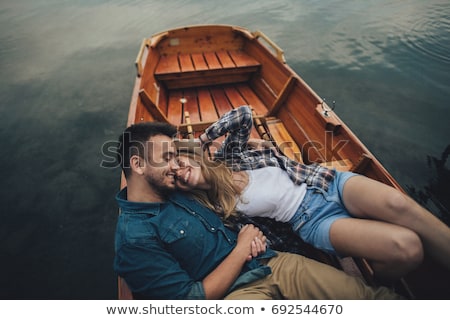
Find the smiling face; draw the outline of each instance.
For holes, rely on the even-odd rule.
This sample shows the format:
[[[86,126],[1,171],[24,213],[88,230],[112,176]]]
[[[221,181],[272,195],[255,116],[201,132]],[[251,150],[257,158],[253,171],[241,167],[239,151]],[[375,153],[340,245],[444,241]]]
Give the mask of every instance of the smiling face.
[[[157,192],[161,194],[166,194],[175,190],[175,176],[176,172],[179,168],[177,162],[176,155],[176,151],[171,138],[163,135],[157,135],[149,139],[147,146],[147,155],[146,159],[143,159],[145,163],[141,168],[143,176],[151,187]]]
[[[209,184],[205,180],[202,171],[200,163],[194,160],[190,157],[186,155],[178,155],[178,164],[179,168],[177,171],[177,175],[176,184],[177,188],[181,190],[186,191],[197,189],[207,190],[209,188]]]

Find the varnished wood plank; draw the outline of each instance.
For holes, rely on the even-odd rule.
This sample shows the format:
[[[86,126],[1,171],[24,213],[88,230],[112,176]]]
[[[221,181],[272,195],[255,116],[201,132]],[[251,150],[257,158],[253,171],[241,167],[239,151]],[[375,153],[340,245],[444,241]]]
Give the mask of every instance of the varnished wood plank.
[[[159,107],[155,104],[147,93],[145,89],[141,89],[139,92],[139,96],[143,104],[147,109],[149,113],[153,116],[154,119],[158,121],[167,122],[169,121],[162,111],[161,111]]]
[[[199,71],[208,70],[208,66],[203,55],[203,53],[194,53],[190,55],[192,56],[191,57],[196,71]]]
[[[253,75],[250,81],[250,84],[253,90],[258,93],[258,95],[262,101],[263,101],[269,106],[273,105],[275,101],[277,96],[275,93],[267,84],[262,78],[260,74],[259,73]]]
[[[323,147],[319,141],[322,141],[323,139],[316,140],[312,139],[307,130],[299,121],[299,119],[295,118],[293,114],[287,110],[284,110],[287,112],[278,113],[278,117],[283,123],[296,143],[301,149],[303,161],[308,164],[315,162],[320,163],[327,161],[326,157],[320,152]],[[308,118],[306,117],[305,122]]]
[[[189,113],[191,122],[199,122],[201,121],[199,111],[199,107],[197,97],[197,91],[194,89],[187,89],[185,90],[184,91],[184,112],[188,112]]]
[[[247,102],[255,111],[257,115],[266,115],[268,111],[268,110],[267,106],[263,103],[255,93],[248,85],[244,84],[241,84],[236,86],[236,87],[242,95],[242,96],[246,97]]]
[[[151,97],[154,97],[156,88],[154,86],[155,80],[154,73],[160,58],[159,52],[153,48],[149,48],[149,50],[146,61],[144,67],[143,73],[141,76],[142,81],[140,88],[145,88],[148,93]]]
[[[300,148],[295,142],[281,121],[277,120],[275,121],[268,121],[267,124],[271,135],[275,141],[279,149],[288,157],[301,163],[303,163],[303,161]]]
[[[260,64],[258,61],[242,51],[230,51],[229,53],[234,62],[238,67],[253,66],[259,66]]]
[[[180,90],[174,90],[169,93],[168,109],[168,113],[167,117],[170,123],[174,125],[178,125],[182,122],[182,118],[183,106],[181,100],[183,97],[182,91]]]
[[[155,75],[160,76],[171,74],[175,74],[194,71],[200,71],[209,69],[211,70],[227,68],[249,68],[248,71],[253,70],[260,65],[258,62],[249,56],[242,52],[220,50],[216,52],[211,52],[187,54],[180,53],[180,54],[165,55],[161,56],[155,71]]]
[[[193,75],[189,76],[185,74],[179,74],[179,76],[173,77],[163,78],[165,79],[160,78],[160,81],[163,82],[168,89],[179,89],[184,88],[199,87],[219,85],[223,86],[224,85],[235,83],[243,83],[248,81],[251,75],[249,72],[243,72],[239,70],[237,73],[229,72],[223,72],[226,71],[234,71],[231,69],[218,69],[214,70],[208,70],[202,75]]]
[[[164,55],[160,57],[158,64],[155,71],[155,75],[162,74],[173,73],[180,72],[181,71],[179,66],[178,59],[177,55]]]
[[[261,63],[261,76],[274,92],[277,96],[280,91],[281,91],[286,82],[294,73],[282,63],[270,52],[264,48],[260,42],[256,40],[250,42],[246,45],[245,50],[248,54]]]
[[[218,119],[218,115],[213,101],[209,90],[207,89],[199,89],[197,93],[198,101],[200,112],[200,116],[202,121],[209,121],[213,122],[217,120]]]
[[[134,118],[133,117],[132,123],[137,123],[142,122],[153,121],[155,120],[148,110],[142,102],[141,99],[138,99],[137,103],[136,101],[136,106],[137,106]]]
[[[161,40],[158,46],[159,50],[163,53],[171,54],[179,52],[189,50],[189,52],[197,52],[216,51],[221,49],[232,50],[237,50],[242,49],[244,42],[244,37],[237,37],[234,29],[227,26],[219,26],[207,25],[193,28],[185,27],[174,30],[170,30],[167,37]],[[178,40],[178,46],[176,43],[174,40]]]
[[[215,69],[221,69],[222,67],[215,53],[216,52],[205,52],[204,55],[206,61],[210,70]]]
[[[297,78],[293,77],[290,77],[283,88],[270,108],[270,115],[275,115],[285,102],[286,101],[294,86]]]
[[[160,65],[157,66],[155,73],[155,78],[159,81],[163,82],[168,89],[178,89],[183,88],[244,82],[249,81],[252,75],[258,71],[259,65],[255,65],[244,63],[237,67],[232,58],[226,50],[220,50],[216,52],[211,52],[187,54],[176,54],[177,60],[173,59],[175,55],[166,56],[162,56]],[[172,63],[176,66],[169,67],[168,63]],[[244,56],[244,53],[239,53],[238,56]]]
[[[214,103],[219,114],[220,115],[222,115],[234,108],[233,107],[228,100],[223,89],[218,87],[217,87],[210,89]]]
[[[189,54],[180,54],[178,58],[180,65],[181,72],[184,72],[195,71],[195,68],[191,59],[191,55]]]
[[[228,52],[224,50],[221,50],[217,52],[217,56],[223,68],[232,68],[236,67],[235,63],[233,61],[230,56]]]
[[[366,170],[373,160],[371,156],[365,153],[363,154],[362,154],[357,164],[353,167],[351,169],[353,172],[361,174],[364,174]]]
[[[224,86],[224,91],[228,99],[234,108],[236,108],[243,105],[247,105],[248,104],[244,97],[241,94],[234,86],[226,86],[225,88]]]
[[[303,155],[304,160],[310,162],[326,162],[341,159],[349,159],[355,164],[359,156],[356,152],[354,146],[359,144],[349,144],[351,137],[346,134],[345,130],[341,130],[338,135],[326,131],[322,119],[318,116],[316,110],[318,101],[318,97],[312,92],[300,81],[296,81],[294,88],[283,107],[277,112],[277,117],[283,121],[293,137],[297,140],[304,140]],[[293,127],[289,124],[293,122],[297,124]],[[351,145],[352,149],[347,147]]]

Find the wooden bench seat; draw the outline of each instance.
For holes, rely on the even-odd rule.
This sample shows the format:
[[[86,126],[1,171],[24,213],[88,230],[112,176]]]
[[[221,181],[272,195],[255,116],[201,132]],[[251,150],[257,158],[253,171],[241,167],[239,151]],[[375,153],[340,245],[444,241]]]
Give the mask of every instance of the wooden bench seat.
[[[272,120],[267,120],[266,124],[270,132],[271,137],[277,145],[279,150],[286,156],[298,162],[303,163],[301,151],[283,124],[279,119],[274,119]]]
[[[286,156],[300,163],[304,163],[301,150],[289,133],[282,122],[278,119],[274,118],[266,120],[266,125],[270,132],[270,136],[276,144],[281,152]],[[326,162],[321,163],[321,165],[330,168],[334,168],[340,171],[351,171],[355,167],[353,163],[348,159],[340,159],[342,160],[337,160]]]
[[[155,70],[155,78],[163,83],[170,89],[195,87],[207,85],[213,85],[248,81],[253,73],[259,70],[260,63],[242,51],[235,50],[229,51],[222,50],[222,51],[185,54],[183,53],[163,55],[160,58]]]

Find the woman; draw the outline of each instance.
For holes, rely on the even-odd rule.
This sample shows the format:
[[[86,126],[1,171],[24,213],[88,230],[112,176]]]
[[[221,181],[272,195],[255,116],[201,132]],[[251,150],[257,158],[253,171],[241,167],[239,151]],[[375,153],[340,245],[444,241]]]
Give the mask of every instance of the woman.
[[[252,123],[251,109],[247,106],[242,106],[224,115],[199,137],[202,149],[219,137],[227,134],[226,139],[216,153],[213,161],[198,152],[185,155],[180,147],[179,163],[180,168],[177,174],[177,185],[180,190],[194,192],[203,203],[220,211],[226,220],[235,209],[249,216],[263,216],[290,223],[293,229],[305,242],[334,255],[362,257],[370,261],[373,269],[380,278],[393,279],[401,277],[421,263],[425,251],[450,269],[450,229],[437,218],[400,191],[379,182],[351,172],[340,172],[316,165],[304,165],[291,160],[279,154],[274,148],[252,149],[248,144]]]

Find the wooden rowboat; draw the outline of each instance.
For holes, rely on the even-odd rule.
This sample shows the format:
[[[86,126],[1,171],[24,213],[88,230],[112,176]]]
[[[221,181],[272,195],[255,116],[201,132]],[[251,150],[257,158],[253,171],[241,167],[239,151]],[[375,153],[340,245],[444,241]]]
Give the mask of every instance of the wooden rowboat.
[[[360,173],[404,191],[392,176],[318,94],[311,89],[299,75],[286,64],[282,50],[261,32],[251,32],[241,27],[222,25],[201,25],[178,28],[159,33],[143,41],[136,60],[137,75],[130,105],[127,125],[145,121],[166,121],[178,126],[182,138],[197,136],[221,115],[233,108],[246,104],[253,108],[255,115],[254,138],[265,138],[273,141],[284,154],[304,163],[318,162],[342,170],[349,170]],[[439,267],[427,257],[423,265],[395,285],[396,289],[409,298],[424,299],[448,299],[450,294],[446,286],[450,283],[448,272]],[[308,246],[297,239],[291,241],[301,253],[363,278],[370,284],[377,284],[370,266],[365,260],[354,258],[338,259]],[[123,279],[119,278],[119,299],[131,299],[132,295]],[[122,177],[122,188],[126,185]]]

